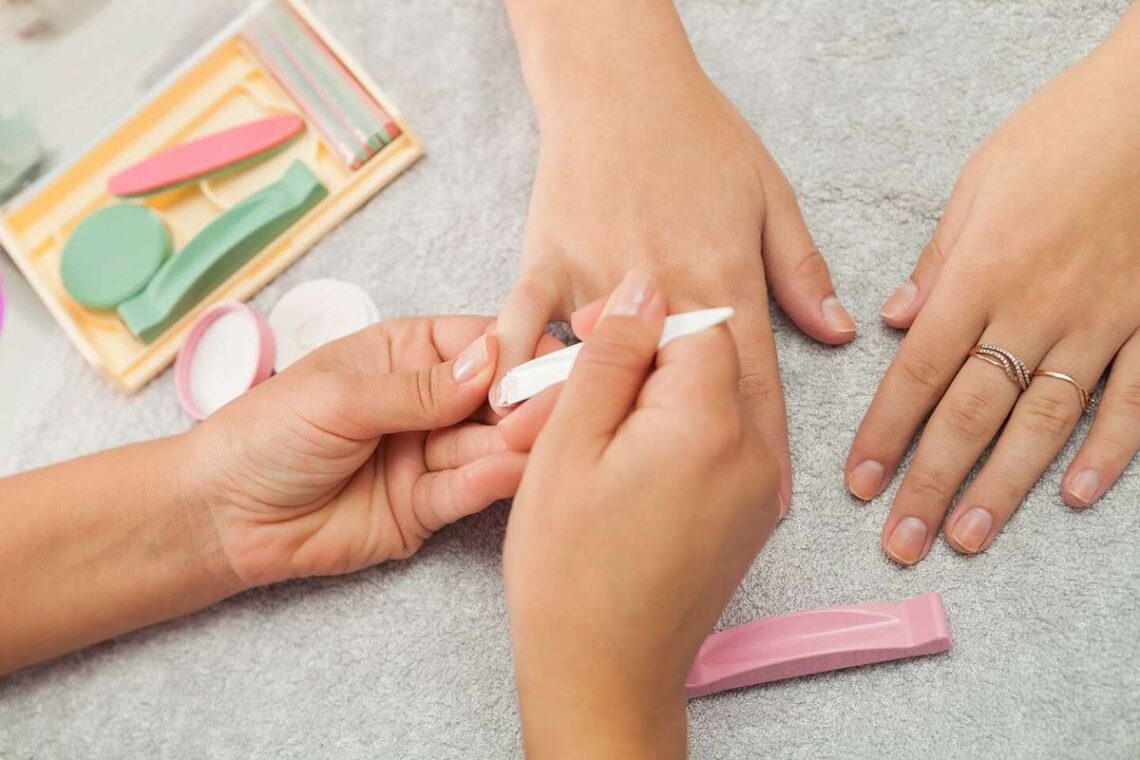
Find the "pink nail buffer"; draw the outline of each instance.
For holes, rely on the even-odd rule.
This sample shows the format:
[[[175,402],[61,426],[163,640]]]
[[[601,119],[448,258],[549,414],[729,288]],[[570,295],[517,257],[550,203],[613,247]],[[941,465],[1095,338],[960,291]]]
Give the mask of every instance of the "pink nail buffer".
[[[206,177],[227,169],[236,169],[257,159],[267,157],[299,135],[304,129],[304,120],[293,114],[283,114],[253,121],[181,144],[152,156],[113,176],[108,183],[109,192],[121,198],[149,194]]]
[[[687,677],[686,691],[689,698],[752,685],[857,666],[947,651],[952,646],[945,609],[938,593],[926,592],[908,600],[860,604],[807,611],[767,618],[712,634],[702,644]]]

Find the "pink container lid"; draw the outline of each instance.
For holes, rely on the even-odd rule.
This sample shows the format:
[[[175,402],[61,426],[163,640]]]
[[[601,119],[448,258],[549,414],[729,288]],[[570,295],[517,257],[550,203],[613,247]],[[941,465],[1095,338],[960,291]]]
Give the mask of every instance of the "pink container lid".
[[[190,330],[175,363],[174,380],[180,405],[193,419],[202,420],[218,408],[266,379],[272,374],[275,357],[275,344],[265,316],[247,305],[234,301],[222,301],[206,310]]]

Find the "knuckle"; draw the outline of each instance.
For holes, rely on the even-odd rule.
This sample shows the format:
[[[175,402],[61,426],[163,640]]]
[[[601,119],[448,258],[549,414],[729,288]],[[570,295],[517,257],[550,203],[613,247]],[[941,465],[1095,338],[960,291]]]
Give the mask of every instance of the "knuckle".
[[[928,471],[912,469],[905,480],[902,489],[914,500],[924,504],[936,504],[943,505],[949,502],[954,489],[936,474]]]
[[[1025,429],[1037,436],[1051,439],[1063,437],[1072,425],[1076,422],[1078,407],[1073,398],[1061,399],[1049,392],[1040,392],[1025,395],[1019,404],[1022,421]]]
[[[944,423],[952,432],[963,438],[971,440],[988,438],[991,432],[992,416],[992,400],[983,395],[973,391],[967,391],[949,398],[945,412]]]
[[[797,262],[793,270],[793,276],[798,279],[817,280],[830,280],[830,272],[826,261],[817,248],[812,248]]]
[[[747,366],[742,362],[738,383],[741,398],[747,406],[754,406],[770,402],[781,397],[782,393],[778,377],[766,371],[752,362],[748,362]]]
[[[575,363],[597,368],[628,369],[640,365],[649,349],[650,342],[638,325],[626,324],[627,320],[615,320],[611,319],[604,330],[597,331],[586,344]]]
[[[435,367],[430,369],[416,372],[413,385],[416,407],[427,412],[431,412],[438,409],[442,395],[440,374]]]
[[[1104,411],[1126,415],[1131,419],[1140,418],[1140,381],[1128,381],[1110,393],[1106,393],[1101,408],[1108,407]]]
[[[924,352],[915,350],[908,352],[900,357],[898,369],[902,378],[909,384],[924,394],[931,394],[938,390],[942,383],[942,373],[938,364],[928,355]]]

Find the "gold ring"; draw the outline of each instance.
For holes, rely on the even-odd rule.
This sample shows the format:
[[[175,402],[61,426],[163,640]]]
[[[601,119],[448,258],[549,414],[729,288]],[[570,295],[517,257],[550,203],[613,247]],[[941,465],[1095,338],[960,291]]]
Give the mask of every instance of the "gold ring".
[[[1032,377],[1037,377],[1041,376],[1055,378],[1066,382],[1072,385],[1078,392],[1081,406],[1083,411],[1087,412],[1091,402],[1091,394],[1079,383],[1072,377],[1064,373],[1050,370],[1038,370],[1032,373]]]
[[[1014,382],[1022,391],[1027,390],[1032,377],[1023,361],[1011,352],[995,345],[986,343],[978,343],[970,352],[970,356],[976,357],[1002,369],[1010,380]]]

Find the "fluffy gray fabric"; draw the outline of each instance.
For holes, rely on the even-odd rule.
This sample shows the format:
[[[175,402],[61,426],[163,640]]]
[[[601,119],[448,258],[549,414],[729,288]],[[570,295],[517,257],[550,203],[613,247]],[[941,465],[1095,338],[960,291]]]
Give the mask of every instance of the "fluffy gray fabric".
[[[793,508],[724,614],[723,626],[806,608],[940,591],[946,601],[956,645],[950,654],[811,677],[699,700],[690,706],[692,756],[704,758],[1137,757],[1140,753],[1140,549],[1136,468],[1095,508],[1083,514],[1067,509],[1057,496],[1061,467],[1053,466],[990,551],[974,559],[958,557],[939,540],[927,561],[908,571],[888,563],[877,544],[890,494],[865,507],[845,494],[841,474],[847,446],[901,335],[878,324],[877,307],[903,278],[931,232],[959,169],[975,145],[1038,86],[1097,44],[1124,10],[1124,0],[925,1],[913,0],[689,0],[681,8],[704,66],[762,135],[799,190],[807,219],[862,330],[854,345],[833,350],[812,343],[780,316],[776,320],[797,479]],[[511,757],[521,755],[500,571],[500,548],[507,512],[501,505],[442,532],[416,558],[341,578],[292,583],[248,593],[192,617],[161,625],[16,675],[0,683],[0,755],[7,757]],[[496,0],[315,0],[315,10],[392,95],[427,140],[430,156],[322,242],[253,303],[267,309],[287,287],[316,276],[340,277],[364,284],[388,317],[462,311],[494,312],[513,279],[538,139],[504,15]],[[20,424],[22,447],[5,469],[18,470],[118,444],[185,430],[168,371],[134,399],[117,396],[59,335],[47,346],[49,373]]]

